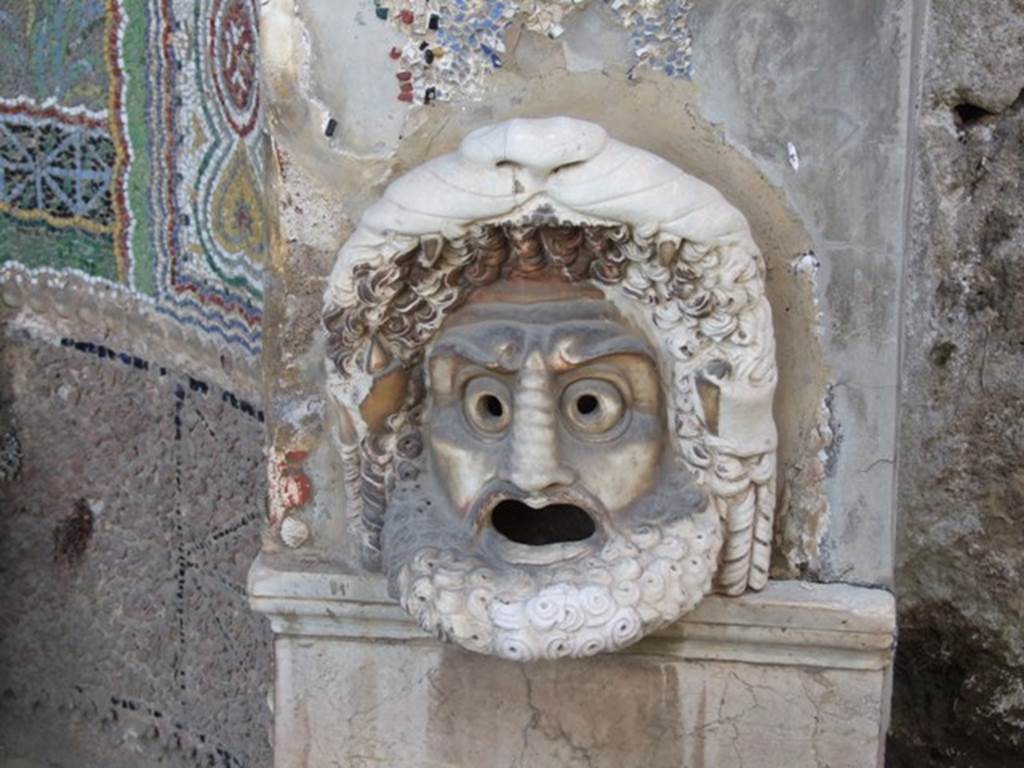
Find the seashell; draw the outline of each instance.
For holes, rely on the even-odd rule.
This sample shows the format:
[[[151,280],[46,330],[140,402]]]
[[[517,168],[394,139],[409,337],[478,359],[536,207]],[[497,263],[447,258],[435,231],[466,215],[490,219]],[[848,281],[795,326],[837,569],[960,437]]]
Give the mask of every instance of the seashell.
[[[495,575],[493,571],[488,568],[481,567],[472,571],[467,578],[466,583],[471,587],[484,587],[493,589],[495,582]]]
[[[662,599],[666,592],[667,585],[664,577],[653,568],[648,568],[641,577],[639,583],[640,590],[644,600],[649,603],[654,603]]]
[[[611,563],[622,559],[635,557],[638,553],[637,549],[631,545],[624,539],[619,537],[615,537],[608,542],[603,548],[601,552],[601,557],[605,563]]]
[[[445,589],[460,589],[464,586],[466,579],[466,574],[462,571],[451,569],[449,562],[443,564],[439,564],[435,569],[433,579],[434,583],[438,588]]]
[[[702,576],[708,569],[708,563],[706,559],[694,556],[681,561],[681,565],[685,578],[689,579],[695,576]]]
[[[500,582],[496,585],[495,589],[499,593],[499,597],[507,602],[523,602],[536,594],[537,584],[525,573],[514,571],[514,572],[502,574]],[[562,580],[554,577],[551,582],[557,583]]]
[[[420,577],[413,583],[412,588],[409,593],[411,598],[412,605],[419,603],[426,603],[431,601],[435,593],[435,588],[428,577]]]
[[[636,609],[642,622],[645,626],[656,625],[660,625],[661,621],[661,614],[656,608],[645,602],[641,602]]]
[[[613,588],[612,593],[615,600],[620,606],[630,607],[635,606],[639,603],[641,596],[641,591],[638,583],[633,579],[628,581],[619,581]]]
[[[519,629],[527,625],[522,604],[518,602],[508,602],[499,597],[491,602],[490,615],[494,625],[502,629],[511,630]]]
[[[463,614],[465,610],[464,593],[460,590],[438,590],[434,602],[435,610],[441,615],[445,617],[454,617]]]
[[[630,538],[635,545],[641,550],[647,550],[654,546],[660,541],[661,535],[660,530],[656,527],[647,524],[643,524],[632,529],[629,533]]]
[[[636,559],[628,559],[616,563],[613,569],[613,575],[616,581],[634,581],[639,578],[642,572],[642,567]]]
[[[440,552],[436,548],[430,547],[424,547],[417,552],[413,558],[412,563],[412,568],[419,573],[430,572],[434,570],[440,558]]]
[[[680,560],[688,554],[688,548],[684,540],[673,536],[666,538],[652,550],[652,554],[657,557],[666,558],[673,560]]]
[[[284,544],[291,548],[297,548],[307,541],[310,535],[309,527],[302,521],[294,517],[286,517],[281,524],[279,532],[280,537]]]
[[[577,632],[584,627],[586,618],[582,610],[574,600],[568,600],[565,604],[561,619],[558,624],[558,629],[571,633]]]
[[[466,597],[466,608],[468,613],[474,618],[480,621],[486,622],[490,622],[490,615],[489,611],[492,600],[492,591],[485,587],[478,587],[470,590]]]
[[[450,627],[452,636],[464,647],[477,652],[484,653],[489,651],[493,640],[492,629],[488,623],[476,620],[463,614],[450,617]]]
[[[545,659],[554,659],[563,658],[571,655],[573,648],[570,637],[566,634],[559,632],[547,635],[544,641],[542,654]]]

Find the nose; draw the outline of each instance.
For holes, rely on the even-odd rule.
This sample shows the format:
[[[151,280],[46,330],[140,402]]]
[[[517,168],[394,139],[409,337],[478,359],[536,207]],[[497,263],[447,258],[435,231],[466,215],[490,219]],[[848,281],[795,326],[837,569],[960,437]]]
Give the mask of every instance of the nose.
[[[561,463],[558,446],[556,403],[551,391],[549,374],[540,353],[535,351],[528,356],[521,371],[513,397],[512,447],[510,480],[522,490],[533,493],[570,485],[576,478],[574,471]]]

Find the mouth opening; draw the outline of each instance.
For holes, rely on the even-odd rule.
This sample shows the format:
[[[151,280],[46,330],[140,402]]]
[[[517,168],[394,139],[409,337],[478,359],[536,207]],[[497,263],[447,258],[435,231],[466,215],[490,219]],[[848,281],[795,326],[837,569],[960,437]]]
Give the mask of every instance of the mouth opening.
[[[595,533],[597,527],[592,517],[580,507],[570,504],[553,504],[535,509],[518,500],[508,499],[500,502],[492,511],[491,520],[493,527],[503,536],[513,542],[530,546],[540,546],[559,543],[583,541]]]

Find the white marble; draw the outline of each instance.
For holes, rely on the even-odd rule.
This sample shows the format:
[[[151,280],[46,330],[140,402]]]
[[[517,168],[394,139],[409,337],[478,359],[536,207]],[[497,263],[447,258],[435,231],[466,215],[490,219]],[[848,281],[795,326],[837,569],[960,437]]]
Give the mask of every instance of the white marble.
[[[864,768],[879,766],[888,696],[887,680],[895,629],[894,598],[885,591],[842,585],[770,582],[762,592],[736,597],[712,596],[679,622],[621,652],[587,659],[520,664],[473,654],[431,639],[389,599],[379,576],[276,569],[264,555],[251,570],[249,588],[253,608],[269,616],[276,634],[275,767],[452,766],[664,766]]]
[[[615,140],[598,124],[567,117],[510,120],[469,132],[455,152],[432,159],[392,182],[340,250],[325,292],[323,317],[328,334],[326,390],[336,418],[335,445],[343,470],[348,515],[367,564],[387,572],[393,593],[424,628],[471,650],[522,660],[585,656],[624,647],[679,618],[712,591],[735,595],[765,586],[774,522],[777,435],[772,409],[777,373],[771,309],[765,294],[766,267],[743,214],[710,185],[652,153]],[[506,500],[538,511],[573,506],[593,524],[573,548],[532,544],[535,568],[523,568],[494,521],[494,508]],[[559,407],[570,368],[579,368],[580,386],[598,387],[629,416],[583,438]],[[509,421],[460,430],[471,395],[492,399]],[[507,355],[500,362],[459,363],[471,347],[478,355]],[[629,349],[616,350],[614,362],[601,344],[630,337]],[[466,306],[490,290],[490,306],[476,315]],[[456,369],[488,389],[474,395]],[[528,359],[516,360],[516,344],[534,351]]]

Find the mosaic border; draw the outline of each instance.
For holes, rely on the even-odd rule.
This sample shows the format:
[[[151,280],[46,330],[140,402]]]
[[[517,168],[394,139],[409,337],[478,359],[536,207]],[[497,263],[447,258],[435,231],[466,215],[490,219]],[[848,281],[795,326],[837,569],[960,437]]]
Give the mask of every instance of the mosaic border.
[[[7,326],[7,332],[21,330],[57,345],[65,338],[88,338],[130,355],[161,361],[170,368],[189,373],[253,402],[262,401],[262,388],[259,359],[237,349],[228,349],[221,340],[170,320],[149,297],[142,296],[119,285],[75,273],[47,268],[28,270],[15,262],[0,266],[0,325]]]

